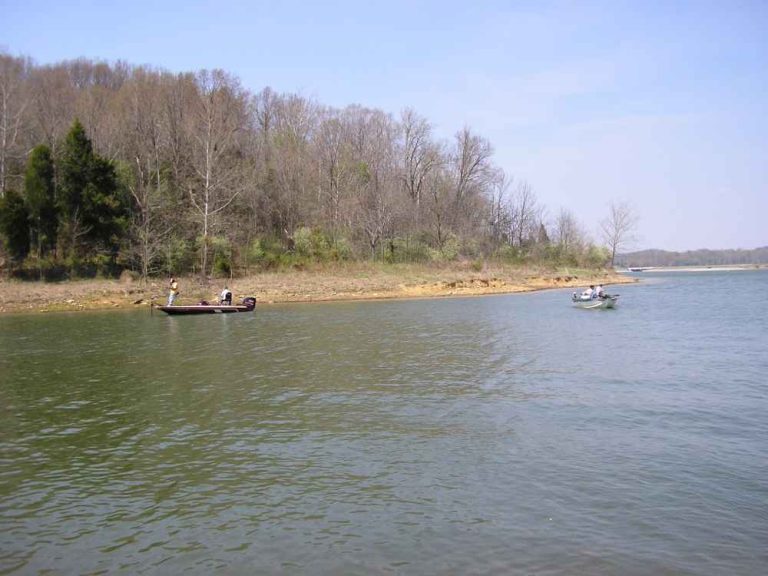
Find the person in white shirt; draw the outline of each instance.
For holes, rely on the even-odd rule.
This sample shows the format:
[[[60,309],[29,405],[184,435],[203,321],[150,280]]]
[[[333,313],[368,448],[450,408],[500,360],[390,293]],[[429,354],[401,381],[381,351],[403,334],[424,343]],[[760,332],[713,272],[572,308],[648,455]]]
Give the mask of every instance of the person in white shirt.
[[[594,291],[594,285],[590,285],[590,287],[582,292],[581,297],[581,299],[586,300],[590,299],[593,297]]]
[[[595,295],[594,297],[598,298],[602,298],[604,295],[604,291],[602,285],[598,285],[595,290]]]
[[[225,286],[221,293],[220,298],[220,305],[232,305],[232,293],[225,284]]]

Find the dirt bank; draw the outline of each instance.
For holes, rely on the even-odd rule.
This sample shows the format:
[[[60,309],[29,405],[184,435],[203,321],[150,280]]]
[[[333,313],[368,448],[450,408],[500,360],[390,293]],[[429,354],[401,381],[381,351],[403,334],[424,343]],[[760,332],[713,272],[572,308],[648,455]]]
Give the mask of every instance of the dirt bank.
[[[495,266],[476,270],[469,266],[432,267],[416,266],[380,266],[359,264],[307,271],[270,272],[228,280],[217,279],[179,278],[180,292],[178,304],[192,304],[202,300],[215,301],[222,287],[227,283],[237,301],[244,296],[255,296],[260,304],[365,299],[438,297],[511,293],[553,288],[578,287],[600,283],[606,285],[635,282],[634,278],[606,272],[565,269],[555,271],[529,268]],[[164,304],[167,293],[167,279],[146,282],[126,280],[86,280],[55,283],[0,281],[0,313],[10,313],[116,309],[147,307],[151,302]]]

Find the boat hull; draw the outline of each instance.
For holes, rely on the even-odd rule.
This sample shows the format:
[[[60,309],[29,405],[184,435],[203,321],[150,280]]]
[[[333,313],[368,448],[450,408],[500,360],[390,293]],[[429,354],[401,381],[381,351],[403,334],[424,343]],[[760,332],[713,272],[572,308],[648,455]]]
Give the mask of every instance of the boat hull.
[[[616,307],[618,299],[618,296],[608,296],[601,298],[594,298],[586,300],[583,300],[577,297],[572,297],[572,302],[576,307],[584,309],[612,309]]]
[[[246,312],[250,312],[254,310],[256,301],[255,298],[250,297],[243,299],[243,304],[233,305],[222,305],[204,304],[190,305],[168,306],[158,306],[157,308],[169,315],[192,315],[215,314],[224,314]]]

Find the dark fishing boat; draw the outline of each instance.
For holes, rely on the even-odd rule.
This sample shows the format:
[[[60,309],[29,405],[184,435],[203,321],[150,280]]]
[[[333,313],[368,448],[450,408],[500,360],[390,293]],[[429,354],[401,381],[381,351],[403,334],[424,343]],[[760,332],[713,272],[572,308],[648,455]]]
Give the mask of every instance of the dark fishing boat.
[[[157,308],[170,315],[186,315],[209,314],[246,312],[254,311],[256,299],[252,297],[247,297],[243,299],[241,304],[232,305],[224,304],[210,304],[204,302],[194,305],[157,306]]]

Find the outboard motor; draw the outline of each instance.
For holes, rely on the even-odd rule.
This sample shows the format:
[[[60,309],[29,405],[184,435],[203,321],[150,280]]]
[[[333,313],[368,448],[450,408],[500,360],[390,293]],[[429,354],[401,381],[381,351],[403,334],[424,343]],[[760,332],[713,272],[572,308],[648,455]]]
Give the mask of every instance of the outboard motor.
[[[250,310],[254,309],[254,308],[256,304],[256,299],[253,297],[247,297],[242,299],[242,304],[245,306]]]

